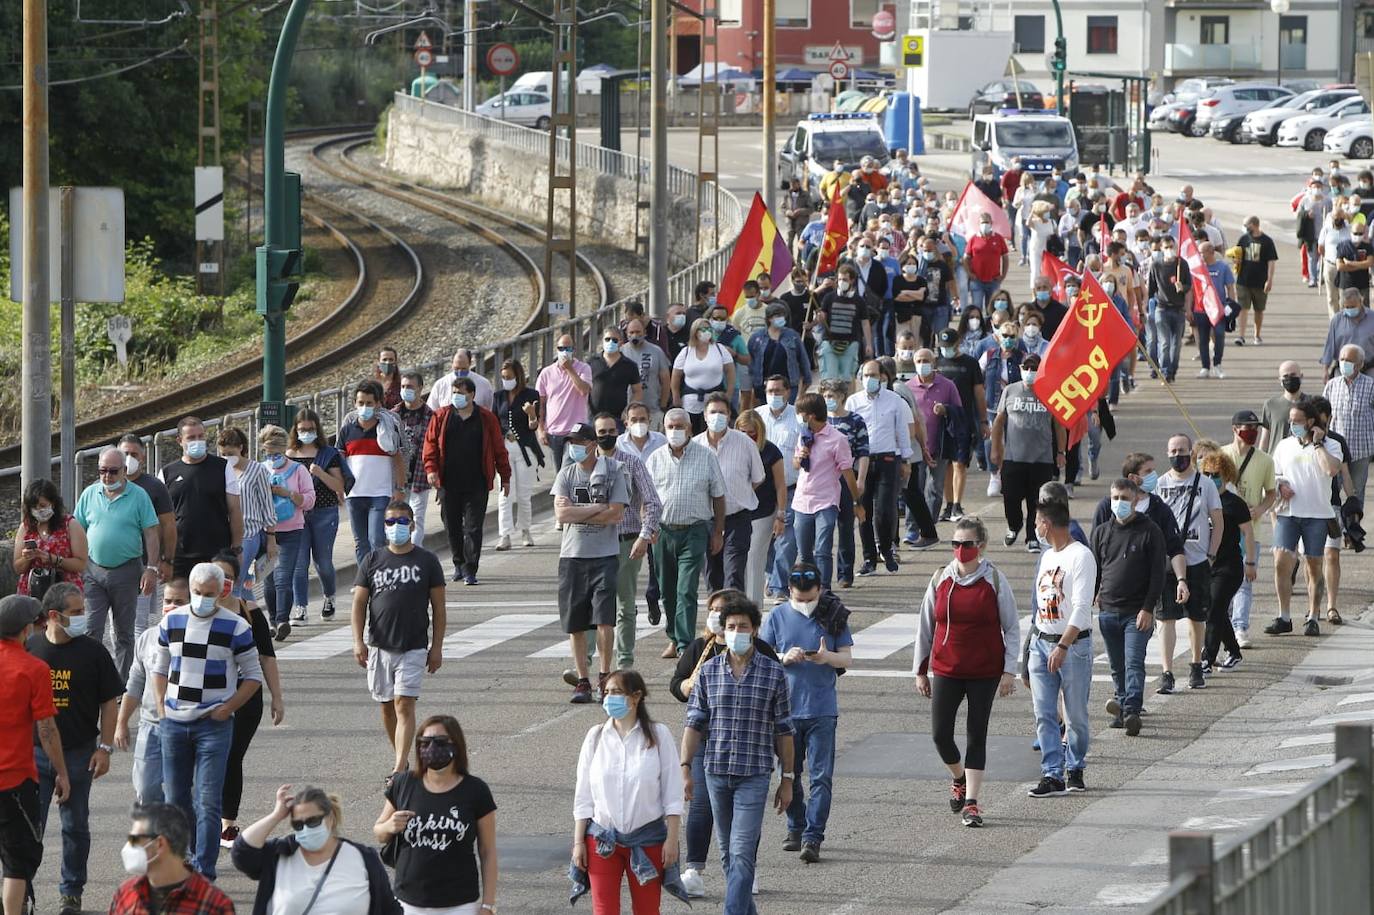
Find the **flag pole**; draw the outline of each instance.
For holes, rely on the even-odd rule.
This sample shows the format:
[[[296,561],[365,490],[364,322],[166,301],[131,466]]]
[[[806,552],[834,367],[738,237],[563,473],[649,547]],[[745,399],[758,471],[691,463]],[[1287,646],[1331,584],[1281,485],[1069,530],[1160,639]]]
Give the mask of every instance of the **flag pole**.
[[[1186,408],[1167,379],[1163,371],[1149,352],[1148,347],[1142,344],[1138,344],[1138,349],[1144,354],[1147,361],[1156,373],[1194,434],[1195,441],[1204,437]]]

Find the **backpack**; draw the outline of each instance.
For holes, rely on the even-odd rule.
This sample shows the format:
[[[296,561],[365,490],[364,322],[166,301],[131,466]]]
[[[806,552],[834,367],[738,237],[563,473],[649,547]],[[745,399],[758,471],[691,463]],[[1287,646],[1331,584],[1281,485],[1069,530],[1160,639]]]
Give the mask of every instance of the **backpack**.
[[[350,493],[356,481],[355,477],[351,470],[345,457],[341,451],[333,446],[322,443],[318,448],[315,463],[325,469],[333,462],[334,458],[338,456],[346,496]]]

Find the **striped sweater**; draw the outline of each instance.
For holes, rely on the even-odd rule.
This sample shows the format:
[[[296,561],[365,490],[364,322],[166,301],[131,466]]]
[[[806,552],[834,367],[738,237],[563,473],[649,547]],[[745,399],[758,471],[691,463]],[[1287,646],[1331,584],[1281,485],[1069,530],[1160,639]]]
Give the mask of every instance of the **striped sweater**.
[[[170,720],[186,722],[200,719],[231,698],[243,680],[252,680],[262,684],[263,678],[259,657],[248,622],[228,609],[219,606],[214,616],[202,619],[191,613],[189,607],[179,607],[164,616],[158,627],[156,665],[152,672],[167,681],[163,716]]]

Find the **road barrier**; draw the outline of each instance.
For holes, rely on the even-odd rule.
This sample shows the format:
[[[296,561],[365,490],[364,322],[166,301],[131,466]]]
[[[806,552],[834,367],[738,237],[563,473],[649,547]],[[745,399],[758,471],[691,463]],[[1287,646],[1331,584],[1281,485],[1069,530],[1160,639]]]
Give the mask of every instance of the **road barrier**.
[[[1169,833],[1169,886],[1143,909],[1151,915],[1294,915],[1298,913],[1353,915],[1374,914],[1371,872],[1374,854],[1374,754],[1371,724],[1338,724],[1335,729],[1335,764],[1289,800],[1283,810],[1226,844],[1215,855],[1213,832],[1177,831]]]

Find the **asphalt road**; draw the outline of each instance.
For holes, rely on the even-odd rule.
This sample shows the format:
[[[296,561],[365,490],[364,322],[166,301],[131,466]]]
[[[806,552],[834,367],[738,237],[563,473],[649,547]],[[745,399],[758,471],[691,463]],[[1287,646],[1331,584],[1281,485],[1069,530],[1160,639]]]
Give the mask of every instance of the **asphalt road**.
[[[947,776],[930,743],[927,701],[914,694],[910,674],[916,608],[930,573],[948,557],[940,550],[904,554],[901,572],[862,579],[842,597],[855,610],[856,668],[841,681],[841,715],[833,810],[821,864],[808,866],[781,850],[783,821],[769,814],[762,843],[759,909],[764,913],[901,915],[954,910],[971,913],[1084,910],[1137,903],[1166,878],[1161,849],[1167,830],[1217,810],[1206,805],[1219,792],[1260,785],[1246,810],[1252,818],[1280,802],[1324,761],[1285,768],[1284,756],[1305,759],[1328,748],[1280,750],[1273,744],[1302,732],[1319,737],[1326,727],[1298,719],[1319,696],[1299,665],[1316,665],[1337,679],[1358,675],[1369,635],[1354,618],[1370,600],[1368,559],[1349,562],[1342,606],[1351,624],[1315,639],[1259,636],[1239,670],[1214,676],[1209,689],[1146,699],[1150,714],[1138,740],[1107,729],[1105,684],[1095,683],[1087,794],[1034,802],[1024,792],[1038,777],[1028,693],[1022,690],[994,707],[984,830],[965,830],[947,810]],[[489,782],[497,802],[502,912],[530,915],[565,911],[574,771],[582,734],[605,717],[598,706],[571,706],[560,676],[566,653],[555,616],[557,536],[541,515],[534,549],[484,553],[480,587],[451,587],[444,667],[426,682],[418,713],[454,712],[467,730],[473,773]],[[361,671],[351,658],[346,628],[316,623],[294,633],[281,654],[287,710],[285,724],[260,730],[248,758],[243,823],[267,812],[277,785],[315,783],[342,795],[348,836],[368,839],[391,758]],[[1258,406],[1277,389],[1275,366],[1280,357],[1302,359],[1312,374],[1325,323],[1314,296],[1298,283],[1292,248],[1286,244],[1263,347],[1227,348],[1227,380],[1196,380],[1186,361],[1176,390],[1203,434],[1225,439],[1233,410]],[[1086,520],[1127,451],[1164,452],[1166,438],[1188,426],[1165,390],[1142,374],[1139,391],[1123,401],[1118,414],[1119,437],[1102,453],[1103,478],[1079,489],[1074,516]],[[93,843],[85,909],[104,910],[120,878],[118,861],[131,797],[128,756],[120,753],[92,797]],[[1275,222],[1295,180],[1257,176],[1241,180],[1193,178],[1197,195],[1272,210]],[[988,552],[1026,597],[1034,557],[1000,545],[1000,504],[983,497],[986,475],[974,472],[965,504],[988,520],[996,543]],[[658,658],[663,637],[646,632],[637,664],[650,683],[652,712],[680,734],[683,709],[665,690],[672,663]],[[730,189],[746,189],[759,148],[743,131],[725,131],[721,170]],[[41,911],[54,911],[60,847],[55,817],[38,883]],[[220,883],[244,910],[251,904],[253,885],[233,870],[224,854]],[[1258,586],[1255,631],[1274,611],[1271,566],[1266,557]],[[1221,162],[1276,150],[1229,149],[1208,140],[1178,140]],[[718,863],[710,865],[702,911],[718,908],[722,883]],[[954,158],[931,156],[931,173],[961,165]],[[1026,289],[1026,273],[1017,269],[1011,286]],[[1171,191],[1184,179],[1163,178],[1159,184]],[[687,143],[671,144],[688,163]]]

